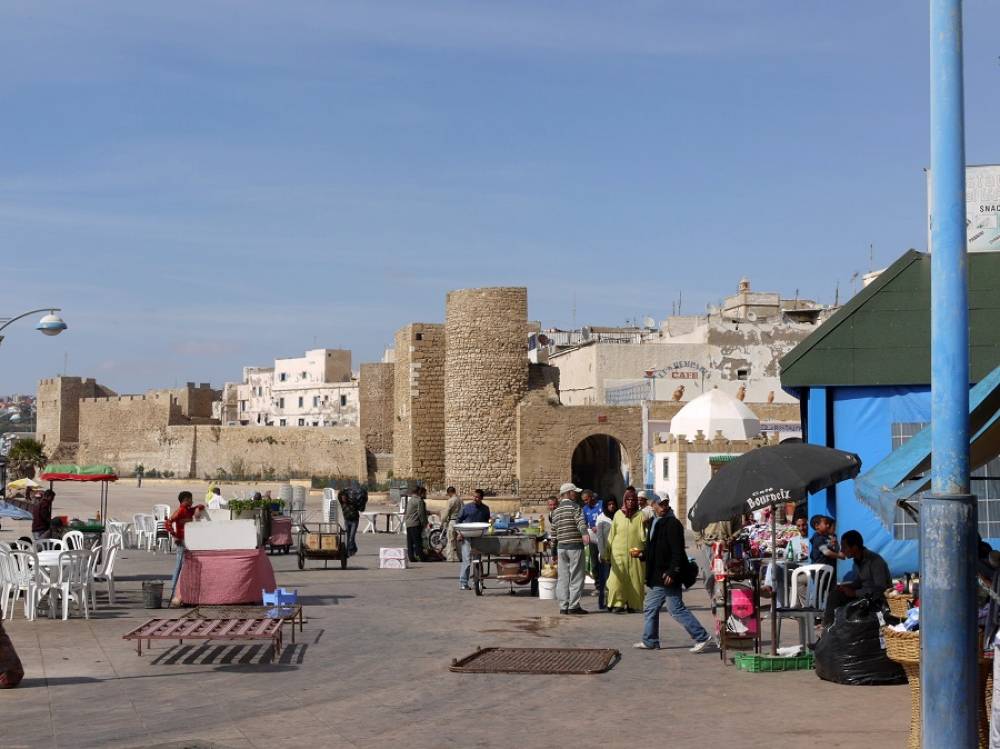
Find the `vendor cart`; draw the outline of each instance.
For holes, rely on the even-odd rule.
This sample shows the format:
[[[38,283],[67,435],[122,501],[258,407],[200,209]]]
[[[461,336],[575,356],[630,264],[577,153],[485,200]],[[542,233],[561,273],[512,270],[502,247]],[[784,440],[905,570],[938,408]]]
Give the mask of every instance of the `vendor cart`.
[[[272,554],[279,550],[285,554],[289,553],[292,542],[292,518],[287,516],[272,516],[271,521],[271,532],[269,537],[266,542],[270,552]]]
[[[346,531],[343,526],[336,523],[312,523],[301,526],[298,536],[298,566],[300,570],[304,569],[306,559],[323,559],[325,569],[331,559],[339,559],[341,568],[347,568],[348,554]]]
[[[487,535],[468,538],[472,550],[471,567],[471,575],[472,585],[477,595],[483,595],[487,580],[496,580],[507,586],[510,596],[515,594],[514,586],[529,586],[531,596],[538,596],[538,582],[542,561],[542,554],[539,550],[539,539],[529,535],[511,534],[509,535]]]

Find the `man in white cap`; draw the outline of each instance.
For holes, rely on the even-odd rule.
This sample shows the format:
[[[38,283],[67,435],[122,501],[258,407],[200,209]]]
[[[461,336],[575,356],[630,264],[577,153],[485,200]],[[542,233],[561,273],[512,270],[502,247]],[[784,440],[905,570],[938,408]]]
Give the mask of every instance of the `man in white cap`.
[[[551,514],[550,538],[556,551],[558,571],[556,592],[561,614],[579,615],[588,613],[580,604],[584,586],[584,549],[590,542],[587,526],[576,494],[581,490],[569,481],[560,487],[560,502]]]

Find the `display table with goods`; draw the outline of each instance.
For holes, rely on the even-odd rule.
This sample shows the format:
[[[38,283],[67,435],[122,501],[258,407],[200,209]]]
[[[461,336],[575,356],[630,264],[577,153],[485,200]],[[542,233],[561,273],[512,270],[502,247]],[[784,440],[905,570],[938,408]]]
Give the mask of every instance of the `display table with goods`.
[[[487,588],[487,581],[496,581],[512,595],[516,594],[515,586],[527,586],[532,596],[538,596],[538,581],[541,571],[545,541],[540,527],[529,526],[527,521],[511,520],[508,516],[498,515],[492,523],[465,523],[456,525],[456,530],[469,542],[472,553],[470,564],[470,581],[477,595],[482,595]]]
[[[177,595],[185,605],[216,605],[261,604],[263,589],[272,590],[276,587],[273,569],[269,557],[257,544],[259,528],[255,520],[222,520],[188,522],[185,526],[185,543],[183,564],[177,586]]]

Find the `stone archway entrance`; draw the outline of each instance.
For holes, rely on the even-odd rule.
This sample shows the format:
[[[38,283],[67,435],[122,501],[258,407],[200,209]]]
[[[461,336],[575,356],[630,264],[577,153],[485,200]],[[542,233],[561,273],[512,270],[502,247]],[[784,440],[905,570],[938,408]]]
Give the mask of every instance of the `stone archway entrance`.
[[[577,444],[573,452],[571,472],[573,482],[582,489],[592,489],[602,498],[613,495],[620,500],[625,488],[630,482],[631,467],[627,452],[619,440],[606,434],[596,434],[587,437]]]

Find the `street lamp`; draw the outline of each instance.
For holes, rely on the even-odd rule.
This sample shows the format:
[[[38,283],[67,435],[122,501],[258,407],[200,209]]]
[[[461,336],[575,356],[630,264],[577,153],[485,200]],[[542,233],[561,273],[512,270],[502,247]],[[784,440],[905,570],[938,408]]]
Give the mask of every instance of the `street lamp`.
[[[47,336],[55,336],[67,329],[67,325],[63,319],[56,313],[62,310],[59,308],[43,308],[28,311],[14,317],[6,318],[0,318],[0,332],[11,324],[28,316],[44,312],[45,314],[39,321],[35,328]],[[2,343],[4,336],[0,334],[0,343]]]

